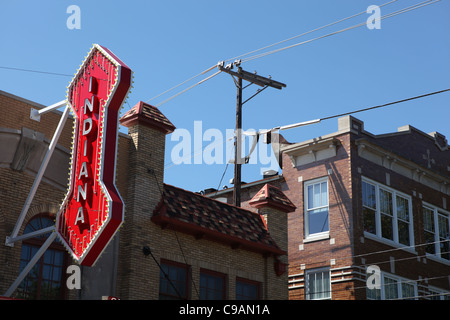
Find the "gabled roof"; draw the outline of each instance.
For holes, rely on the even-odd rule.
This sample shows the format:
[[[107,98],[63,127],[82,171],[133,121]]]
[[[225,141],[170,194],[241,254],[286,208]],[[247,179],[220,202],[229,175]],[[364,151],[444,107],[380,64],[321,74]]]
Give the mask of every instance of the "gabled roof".
[[[264,254],[285,255],[285,251],[281,250],[272,238],[265,226],[263,219],[259,214],[203,196],[199,194],[184,190],[170,185],[164,184],[163,196],[160,203],[153,213],[152,221],[164,228],[169,228],[193,235],[198,239],[205,239],[218,242],[229,245],[233,248],[239,248]]]
[[[128,127],[135,124],[135,123],[139,122],[156,129],[166,134],[173,132],[175,130],[175,126],[163,115],[159,109],[153,106],[142,101],[140,101],[131,109],[123,115],[120,119],[120,123],[125,126]]]
[[[254,207],[259,208],[263,206],[269,206],[279,210],[287,212],[291,212],[295,210],[296,206],[292,203],[280,189],[276,187],[269,184],[267,184],[250,200],[249,204]]]

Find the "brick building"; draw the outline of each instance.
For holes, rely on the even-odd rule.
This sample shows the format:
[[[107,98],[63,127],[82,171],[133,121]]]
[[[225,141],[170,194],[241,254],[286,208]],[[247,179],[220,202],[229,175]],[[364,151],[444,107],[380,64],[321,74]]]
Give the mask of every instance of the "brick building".
[[[128,130],[128,134],[119,133],[116,185],[126,205],[125,223],[93,267],[81,267],[81,289],[70,288],[66,283],[68,267],[76,264],[58,241],[54,242],[11,296],[32,299],[100,299],[106,295],[126,299],[284,299],[288,299],[287,248],[287,214],[295,208],[282,192],[265,188],[253,204],[259,213],[230,205],[164,183],[164,157],[166,136],[176,128],[158,109],[140,101],[119,120]],[[61,115],[57,110],[43,115],[39,121],[30,119],[30,108],[43,108],[37,103],[0,91],[0,197],[0,238],[4,239],[10,235],[17,221]],[[67,188],[73,119],[69,117],[40,185],[26,215],[19,236],[52,226]],[[47,234],[0,246],[0,296],[5,293],[48,236]]]
[[[375,135],[365,130],[363,122],[350,116],[338,119],[338,131],[308,141],[297,143],[284,142],[281,147],[281,160],[282,175],[274,175],[242,186],[242,207],[252,210],[250,201],[263,185],[269,183],[280,188],[296,207],[288,216],[289,299],[346,299],[449,299],[450,287],[449,221],[450,207],[450,149],[444,136],[436,132],[427,134],[411,126],[404,126],[394,133]],[[213,194],[221,200],[231,202],[232,189],[224,189]]]

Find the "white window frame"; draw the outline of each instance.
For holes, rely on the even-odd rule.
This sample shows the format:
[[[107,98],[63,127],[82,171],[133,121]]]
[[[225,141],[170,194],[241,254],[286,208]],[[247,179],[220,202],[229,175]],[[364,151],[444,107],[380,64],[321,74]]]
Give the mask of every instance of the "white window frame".
[[[304,222],[305,240],[319,240],[329,238],[330,222],[329,199],[329,186],[328,177],[322,177],[317,179],[306,181],[304,184]],[[320,209],[325,207],[328,208],[328,230],[326,231],[311,234],[309,231],[309,211],[314,210]],[[320,184],[326,181],[327,187],[327,205],[325,206],[316,207],[308,209],[309,204],[308,195],[308,187],[316,184]]]
[[[448,227],[450,231],[450,213],[445,210],[433,205],[426,202],[422,202],[422,215],[424,207],[432,211],[433,211],[434,233],[434,243],[435,253],[433,254],[426,252],[427,257],[431,257],[439,260],[446,263],[446,264],[450,264],[450,260],[441,257],[441,253],[439,229],[439,215],[447,216]],[[423,229],[422,232],[426,232]]]
[[[450,300],[450,292],[436,287],[428,287],[429,294],[424,296],[428,299],[431,300]]]
[[[405,278],[385,272],[381,272],[380,277],[380,289],[369,289],[366,286],[366,290],[379,290],[378,293],[379,300],[386,300],[386,287],[389,285],[386,280],[387,279],[395,281],[396,285],[396,291],[397,297],[392,299],[387,300],[418,300],[418,292],[417,281]],[[402,284],[412,285],[413,289],[413,295],[410,297],[403,297]],[[374,300],[373,298],[368,300]]]
[[[332,296],[331,287],[331,273],[330,268],[326,267],[325,268],[321,268],[306,270],[305,275],[305,296],[307,300],[331,300],[331,294]],[[320,273],[324,275],[326,274],[328,279],[328,284],[329,284],[328,288],[322,288],[325,290],[317,292],[311,293],[310,294],[310,289],[309,285],[310,281],[310,276],[318,274],[319,273]],[[327,295],[325,297],[312,299],[311,296],[313,294],[317,294],[319,293],[323,293]]]
[[[378,240],[378,241],[385,242],[391,245],[402,246],[406,248],[414,248],[414,226],[412,206],[412,197],[406,194],[394,189],[375,181],[365,177],[362,177],[362,182],[364,182],[373,185],[375,188],[376,208],[375,209],[375,224],[376,234],[365,231],[364,232],[365,237]],[[393,239],[384,238],[382,235],[382,231],[380,205],[380,189],[381,189],[392,194],[392,199]],[[399,241],[399,235],[398,222],[399,218],[397,214],[397,196],[405,199],[408,201],[409,219],[409,244],[406,245],[400,242]]]

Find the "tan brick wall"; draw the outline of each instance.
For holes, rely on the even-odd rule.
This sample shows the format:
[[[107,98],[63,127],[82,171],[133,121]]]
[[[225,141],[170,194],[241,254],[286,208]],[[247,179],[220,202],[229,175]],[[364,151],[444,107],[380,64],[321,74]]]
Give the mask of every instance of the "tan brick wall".
[[[116,295],[123,299],[158,299],[160,269],[151,256],[145,256],[142,250],[143,246],[149,246],[158,263],[163,259],[189,264],[192,269],[192,280],[189,297],[196,300],[199,289],[200,269],[206,269],[227,274],[227,298],[234,299],[236,279],[238,277],[260,282],[262,286],[261,298],[270,299],[287,299],[287,274],[280,277],[276,276],[274,270],[274,258],[240,249],[233,249],[227,245],[205,240],[198,240],[191,236],[178,232],[162,229],[150,221],[154,208],[160,200],[160,191],[163,181],[165,135],[147,127],[138,125],[129,129],[129,136],[119,135],[116,184],[126,206],[125,221],[118,235],[120,243]],[[0,240],[3,241],[12,231],[35,177],[29,173],[13,171],[8,167],[0,168]],[[0,94],[0,109],[4,116],[0,117],[0,127],[18,129],[25,127],[44,133],[46,138],[50,141],[61,116],[60,112],[51,112],[41,116],[40,123],[29,119],[30,108],[37,108],[36,104],[13,96]],[[42,181],[38,189],[23,226],[35,215],[48,212],[55,215],[66,192]],[[16,242],[14,247],[0,246],[0,258],[2,269],[0,276],[0,295],[4,293],[18,276],[21,242]],[[58,143],[70,150],[72,138],[72,120],[68,119]],[[66,296],[70,299],[78,299],[78,291],[72,289]],[[76,263],[69,258],[68,264]]]
[[[19,263],[22,241],[15,242],[13,247],[3,245],[6,236],[10,236],[12,232],[35,179],[35,175],[27,172],[14,171],[9,166],[0,167],[0,242],[0,258],[2,270],[0,274],[0,295],[4,294],[19,274]],[[20,130],[25,127],[45,134],[46,139],[51,140],[61,117],[62,112],[56,111],[47,113],[41,116],[40,122],[29,119],[30,109],[42,107],[32,102],[7,94],[0,94],[0,110],[3,114],[0,118],[0,127]],[[50,214],[54,218],[65,195],[65,191],[51,184],[42,181],[37,190],[18,235],[21,235],[27,223],[35,216],[41,214]],[[118,165],[119,169],[116,178],[119,191],[122,196],[126,195],[124,185],[126,181],[126,167],[128,142],[129,138],[120,135],[119,140]],[[73,133],[73,119],[69,116],[57,144],[70,150]],[[67,299],[77,299],[77,294],[76,290],[67,291]],[[67,265],[76,264],[68,254]],[[49,166],[48,170],[53,169]]]
[[[0,167],[0,242],[0,258],[2,271],[0,275],[0,295],[4,294],[19,274],[19,261],[22,245],[21,241],[14,243],[13,247],[3,245],[6,237],[11,235],[35,179],[35,176],[25,172],[14,171],[8,167]],[[61,117],[61,112],[51,112],[41,117],[40,123],[29,118],[31,108],[38,108],[34,104],[19,100],[9,95],[0,94],[0,108],[2,115],[0,119],[0,127],[20,130],[26,127],[45,134],[46,139],[51,140],[57,125]],[[37,190],[19,233],[21,235],[28,221],[38,214],[50,214],[54,217],[64,196],[64,191],[43,181]],[[72,121],[68,119],[58,143],[66,148],[70,148],[70,142],[72,138]]]
[[[207,240],[197,240],[193,236],[167,229],[162,229],[150,221],[153,209],[160,201],[163,177],[164,142],[165,138],[162,133],[142,125],[137,125],[129,128],[129,134],[132,140],[129,151],[128,168],[128,181],[126,219],[120,234],[120,261],[118,276],[118,295],[124,299],[158,299],[159,289],[159,268],[153,257],[160,263],[161,259],[165,259],[190,265],[192,269],[192,282],[190,288],[190,299],[198,299],[200,272],[201,268],[223,273],[227,275],[227,296],[230,300],[235,298],[235,290],[236,276],[263,283],[262,297],[268,299],[287,299],[287,280],[276,276],[274,270],[274,257],[264,257],[260,254],[250,252]],[[144,256],[143,251],[144,246],[150,247],[153,255]]]

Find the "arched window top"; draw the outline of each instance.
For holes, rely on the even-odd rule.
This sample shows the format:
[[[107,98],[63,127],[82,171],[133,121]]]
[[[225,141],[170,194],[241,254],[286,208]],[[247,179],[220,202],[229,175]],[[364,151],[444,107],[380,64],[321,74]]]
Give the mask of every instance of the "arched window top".
[[[39,216],[32,218],[26,226],[24,230],[24,234],[25,234],[43,229],[54,225],[54,220],[47,216],[43,215],[39,215]],[[47,239],[51,232],[48,233],[44,234],[36,237],[36,239]]]

